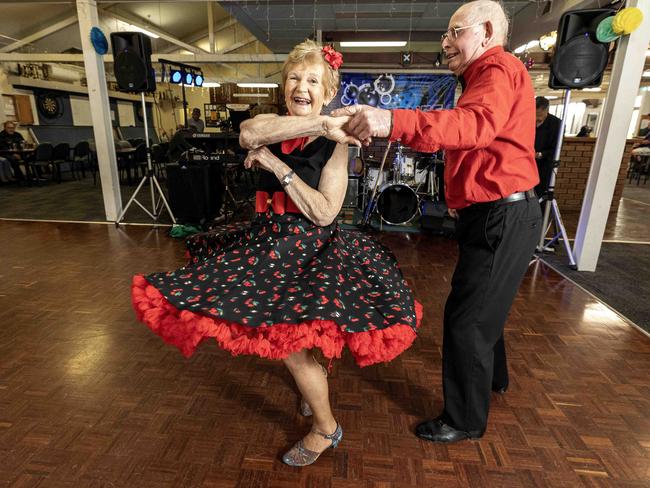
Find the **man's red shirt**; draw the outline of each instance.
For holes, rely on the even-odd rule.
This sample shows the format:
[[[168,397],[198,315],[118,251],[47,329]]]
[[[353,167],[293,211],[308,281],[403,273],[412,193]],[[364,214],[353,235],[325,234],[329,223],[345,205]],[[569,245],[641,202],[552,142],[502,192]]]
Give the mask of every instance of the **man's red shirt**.
[[[534,151],[535,125],[535,106],[534,93],[530,77],[522,62],[501,47],[495,47],[488,50],[468,67],[463,74],[465,88],[455,109],[424,112],[417,110],[393,110],[393,126],[390,138],[421,152],[433,152],[446,149],[445,174],[445,194],[448,208],[460,209],[475,203],[494,201],[519,191],[526,191],[538,184],[539,180]]]

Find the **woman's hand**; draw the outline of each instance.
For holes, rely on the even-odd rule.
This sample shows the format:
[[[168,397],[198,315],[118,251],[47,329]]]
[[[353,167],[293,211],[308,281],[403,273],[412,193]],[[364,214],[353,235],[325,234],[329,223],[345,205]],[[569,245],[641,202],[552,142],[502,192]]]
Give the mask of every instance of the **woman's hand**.
[[[324,116],[324,121],[325,137],[340,144],[352,144],[360,147],[361,143],[358,139],[348,134],[342,127],[347,124],[351,117],[349,116],[332,117],[328,116]]]
[[[250,150],[244,162],[245,168],[250,169],[254,167],[258,167],[273,173],[276,164],[282,163],[277,157],[273,155],[269,149],[265,146],[261,146],[256,149]]]

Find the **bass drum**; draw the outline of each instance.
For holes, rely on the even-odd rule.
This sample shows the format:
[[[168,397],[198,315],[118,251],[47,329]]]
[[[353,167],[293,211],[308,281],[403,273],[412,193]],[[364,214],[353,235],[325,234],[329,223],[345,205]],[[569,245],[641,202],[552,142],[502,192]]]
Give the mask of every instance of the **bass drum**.
[[[408,222],[414,218],[418,211],[418,198],[414,190],[406,184],[388,184],[380,187],[377,203],[377,208],[382,220],[389,224],[403,224]]]

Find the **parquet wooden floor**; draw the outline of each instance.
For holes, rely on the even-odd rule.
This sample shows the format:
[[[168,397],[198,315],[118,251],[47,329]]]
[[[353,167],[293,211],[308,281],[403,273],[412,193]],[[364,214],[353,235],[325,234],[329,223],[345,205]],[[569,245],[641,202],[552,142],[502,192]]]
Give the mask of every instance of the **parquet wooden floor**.
[[[147,226],[116,229],[112,226],[0,222],[0,487],[251,487],[260,488],[553,487],[650,487],[650,339],[622,321],[617,315],[541,263],[532,265],[518,296],[507,325],[506,336],[511,369],[511,389],[503,396],[493,396],[489,428],[482,440],[437,446],[419,440],[411,433],[418,420],[435,415],[441,407],[441,316],[456,253],[454,242],[428,236],[403,234],[381,235],[381,240],[393,249],[426,312],[421,335],[411,350],[390,364],[358,370],[348,355],[335,365],[331,379],[332,402],[336,416],[346,431],[340,448],[326,452],[315,465],[300,469],[286,467],[279,457],[307,430],[308,422],[297,414],[298,397],[289,375],[280,363],[247,357],[233,358],[208,342],[188,361],[135,320],[130,306],[129,284],[132,273],[171,268],[182,262],[182,244]]]

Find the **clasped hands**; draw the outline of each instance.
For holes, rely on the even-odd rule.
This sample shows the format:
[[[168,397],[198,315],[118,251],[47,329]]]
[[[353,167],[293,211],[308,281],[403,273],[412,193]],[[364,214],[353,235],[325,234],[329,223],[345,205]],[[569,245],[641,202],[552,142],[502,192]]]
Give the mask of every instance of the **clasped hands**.
[[[392,111],[358,104],[334,110],[325,123],[329,133],[336,134],[340,136],[342,140],[334,139],[338,142],[343,142],[359,146],[363,145],[368,146],[371,142],[373,137],[386,138],[390,136],[392,125]],[[328,135],[327,138],[333,138]]]

